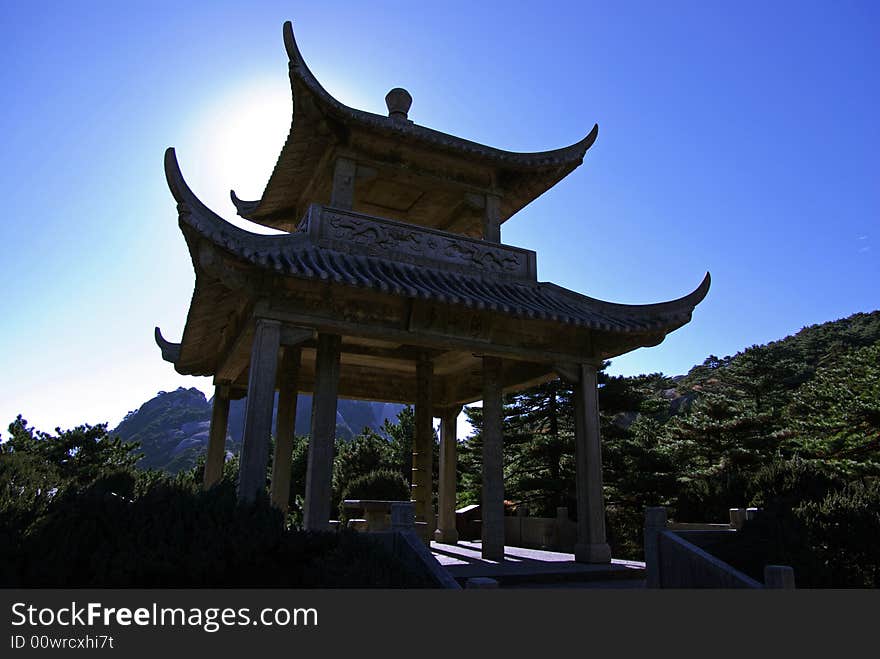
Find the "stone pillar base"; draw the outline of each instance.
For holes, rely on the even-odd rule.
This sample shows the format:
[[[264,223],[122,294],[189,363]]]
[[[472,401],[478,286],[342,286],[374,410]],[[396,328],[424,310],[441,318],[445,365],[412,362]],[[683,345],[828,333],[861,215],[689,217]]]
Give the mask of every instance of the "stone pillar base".
[[[481,557],[486,560],[501,562],[504,562],[504,545],[490,544],[483,540],[481,550]]]
[[[592,544],[583,544],[579,543],[575,545],[574,553],[576,562],[583,563],[611,563],[611,551],[608,543]]]
[[[435,542],[446,544],[457,544],[459,537],[456,529],[442,529],[438,528],[434,533],[433,538]]]
[[[414,531],[426,546],[430,546],[431,532],[429,531],[427,522],[416,520],[414,523]]]
[[[471,577],[466,580],[465,588],[472,589],[495,589],[499,588],[499,583],[496,579],[485,577]]]

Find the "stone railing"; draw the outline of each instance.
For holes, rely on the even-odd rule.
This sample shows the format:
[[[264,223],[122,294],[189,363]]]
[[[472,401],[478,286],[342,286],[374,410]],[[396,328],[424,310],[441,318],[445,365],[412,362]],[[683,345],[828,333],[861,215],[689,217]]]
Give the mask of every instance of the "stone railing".
[[[558,507],[556,517],[532,517],[528,515],[528,508],[519,505],[516,516],[504,515],[505,545],[550,551],[573,552],[577,539],[577,524],[569,518],[567,507]],[[481,527],[480,510],[479,505],[470,505],[456,511],[456,529],[461,540],[479,540]]]
[[[726,563],[699,546],[704,540],[717,540],[720,534],[736,533],[751,512],[755,514],[755,510],[731,509],[731,524],[686,524],[668,523],[666,509],[662,507],[647,508],[645,515],[644,538],[647,586],[651,588],[795,588],[794,573],[790,566],[765,565],[763,584]]]
[[[361,510],[365,513],[365,518],[352,518],[348,520],[348,528],[369,533],[372,538],[391,552],[395,559],[416,569],[426,571],[437,587],[451,589],[460,589],[460,586],[444,567],[435,558],[417,529],[412,502],[403,501],[351,500],[346,500],[343,505],[349,510]]]
[[[405,502],[389,500],[344,500],[343,505],[347,513],[360,513],[355,516],[349,517],[346,523],[347,528],[363,532],[377,533],[391,530],[393,523],[393,515],[394,505],[402,503],[407,504],[411,502]],[[412,529],[422,540],[427,545],[430,541],[430,530],[426,521],[412,521]]]
[[[516,516],[505,516],[505,545],[562,552],[573,552],[577,537],[577,530],[576,523],[569,519],[567,507],[559,507],[555,518],[530,517],[523,508],[518,508]]]

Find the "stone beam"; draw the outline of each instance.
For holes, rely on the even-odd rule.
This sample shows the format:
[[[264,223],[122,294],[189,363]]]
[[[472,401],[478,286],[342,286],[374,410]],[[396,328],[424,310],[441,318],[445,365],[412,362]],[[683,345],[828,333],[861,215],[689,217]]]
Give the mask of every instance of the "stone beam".
[[[554,364],[553,369],[559,376],[570,383],[577,383],[580,378],[580,370],[578,364]]]
[[[499,382],[503,393],[513,393],[539,385],[554,379],[555,373],[551,368],[544,364],[509,360],[503,360],[499,377]],[[438,404],[449,406],[467,404],[475,400],[479,400],[482,389],[482,374],[470,372],[464,373],[453,373],[442,378],[438,384]]]
[[[215,384],[226,382],[235,382],[244,371],[248,364],[251,354],[249,349],[254,339],[254,323],[247,322],[220,361],[214,379]]]
[[[283,325],[281,331],[281,335],[280,342],[282,346],[301,346],[315,338],[315,332],[313,329],[287,326]]]
[[[415,373],[404,373],[341,363],[337,395],[341,397],[366,401],[391,402],[411,404],[416,387]],[[315,385],[315,350],[303,349],[302,365],[299,373],[298,390],[302,392],[313,392]]]
[[[530,347],[522,343],[505,339],[501,330],[496,337],[481,338],[472,336],[466,331],[459,332],[456,327],[450,327],[445,330],[423,326],[417,322],[412,322],[405,328],[396,323],[380,324],[370,324],[306,313],[298,306],[276,303],[264,316],[301,325],[310,325],[320,331],[356,337],[398,341],[409,345],[444,351],[459,350],[479,354],[492,355],[509,359],[550,364],[579,362],[592,357],[592,353],[573,349],[588,344],[586,337],[569,351]],[[484,324],[493,324],[496,318],[485,319]],[[552,327],[548,325],[548,331],[556,331]]]

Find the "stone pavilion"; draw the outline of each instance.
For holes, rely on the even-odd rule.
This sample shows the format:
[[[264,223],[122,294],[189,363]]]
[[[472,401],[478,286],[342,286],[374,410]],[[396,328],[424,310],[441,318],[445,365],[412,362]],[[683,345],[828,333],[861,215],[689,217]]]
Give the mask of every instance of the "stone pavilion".
[[[536,252],[502,243],[501,228],[507,220],[578,167],[597,137],[598,125],[572,146],[536,153],[507,152],[417,125],[409,116],[412,99],[405,89],[392,89],[386,97],[387,117],[344,106],[323,88],[305,64],[288,21],[283,28],[293,99],[293,124],[260,200],[232,199],[241,217],[284,233],[273,235],[254,234],[227,222],[204,205],[183,180],[173,148],[165,153],[165,172],[195,272],[194,291],[180,343],[171,343],[155,328],[162,355],[180,374],[212,376],[216,388],[204,480],[208,488],[222,475],[230,398],[247,397],[238,498],[252,501],[263,488],[270,458],[272,462],[270,498],[277,507],[286,508],[297,394],[313,393],[304,518],[306,529],[327,529],[331,518],[331,476],[338,397],[414,404],[415,418],[412,493],[417,521],[427,522],[436,540],[455,543],[456,419],[463,405],[483,400],[482,554],[499,561],[504,551],[502,396],[561,376],[572,383],[576,393],[577,561],[609,562],[610,554],[605,535],[597,375],[601,361],[662,341],[668,333],[685,325],[710,287],[709,274],[693,292],[677,300],[649,305],[623,305],[595,299],[537,279]],[[438,511],[431,506],[433,418],[440,418],[441,453]],[[269,455],[275,392],[279,393],[274,455]]]

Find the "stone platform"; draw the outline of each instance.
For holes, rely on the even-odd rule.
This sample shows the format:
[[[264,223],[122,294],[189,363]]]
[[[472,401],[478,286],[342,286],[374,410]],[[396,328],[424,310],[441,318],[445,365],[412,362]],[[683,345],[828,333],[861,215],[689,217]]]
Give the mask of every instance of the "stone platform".
[[[455,545],[431,542],[432,554],[463,587],[468,578],[485,577],[497,580],[501,587],[574,587],[597,588],[644,588],[645,563],[615,559],[608,564],[587,564],[575,562],[573,554],[505,546],[503,561],[484,560],[481,555],[481,543],[477,541],[460,541]]]

